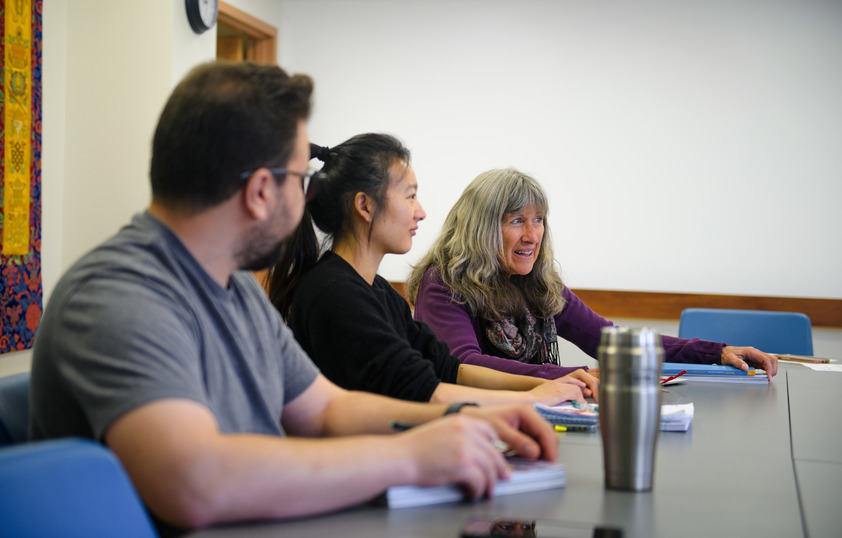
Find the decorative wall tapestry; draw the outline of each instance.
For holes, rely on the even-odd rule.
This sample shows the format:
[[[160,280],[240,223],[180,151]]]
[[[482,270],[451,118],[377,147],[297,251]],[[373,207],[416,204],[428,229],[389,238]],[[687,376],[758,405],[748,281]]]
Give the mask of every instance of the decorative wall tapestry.
[[[3,84],[0,94],[0,140],[3,154],[0,160],[0,227],[2,231],[2,251],[0,255],[0,268],[2,274],[2,307],[0,314],[0,353],[30,348],[41,316],[42,298],[40,250],[41,232],[41,58],[42,0],[0,0],[0,37],[0,56],[3,62],[1,79]]]

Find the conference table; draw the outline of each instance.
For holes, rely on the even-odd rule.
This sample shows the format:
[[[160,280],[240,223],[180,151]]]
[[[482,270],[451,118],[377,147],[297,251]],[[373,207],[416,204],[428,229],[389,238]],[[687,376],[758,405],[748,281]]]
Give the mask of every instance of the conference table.
[[[803,365],[780,363],[778,375],[768,384],[712,383],[693,381],[667,387],[662,395],[664,404],[694,403],[695,416],[688,432],[659,432],[653,490],[641,493],[608,490],[604,486],[601,433],[559,432],[559,460],[567,467],[565,488],[504,496],[488,500],[398,509],[391,509],[365,504],[332,514],[295,520],[232,525],[205,529],[189,535],[193,538],[294,536],[299,537],[458,537],[461,526],[472,516],[490,516],[534,520],[558,520],[571,527],[600,525],[623,528],[623,537],[802,536],[842,536],[842,373],[813,371]]]

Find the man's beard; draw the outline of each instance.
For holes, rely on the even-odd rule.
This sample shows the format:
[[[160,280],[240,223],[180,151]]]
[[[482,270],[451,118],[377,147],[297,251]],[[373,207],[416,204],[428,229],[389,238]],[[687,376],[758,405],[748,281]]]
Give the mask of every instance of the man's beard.
[[[269,229],[277,223],[272,222],[267,224],[261,229],[257,230],[253,230],[244,237],[242,243],[243,247],[237,251],[235,257],[238,267],[243,270],[256,271],[267,269],[273,266],[279,259],[284,247],[284,240],[270,239],[273,235],[268,233]]]
[[[270,268],[278,261],[283,250],[284,245],[284,241],[280,241],[274,246],[263,254],[246,261],[242,266],[242,269],[250,271],[258,271]]]

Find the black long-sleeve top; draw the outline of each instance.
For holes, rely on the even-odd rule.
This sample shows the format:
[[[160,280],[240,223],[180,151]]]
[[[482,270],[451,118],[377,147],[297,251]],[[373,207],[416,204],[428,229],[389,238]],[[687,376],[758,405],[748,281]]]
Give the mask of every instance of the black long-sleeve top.
[[[352,390],[362,390],[413,401],[429,401],[439,382],[455,383],[460,361],[450,354],[448,346],[439,340],[426,324],[413,319],[408,303],[387,281],[378,275],[371,286],[342,258],[331,252],[326,252],[318,263],[301,281],[295,290],[287,322],[298,341],[325,375],[339,386]]]

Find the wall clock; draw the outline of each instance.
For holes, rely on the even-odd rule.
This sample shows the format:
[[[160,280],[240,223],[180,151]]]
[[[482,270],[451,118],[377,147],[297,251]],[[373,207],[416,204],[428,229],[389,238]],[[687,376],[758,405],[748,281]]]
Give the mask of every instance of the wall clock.
[[[186,0],[186,9],[189,23],[195,33],[200,34],[211,28],[216,23],[218,12],[218,0]]]

